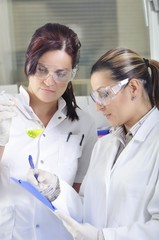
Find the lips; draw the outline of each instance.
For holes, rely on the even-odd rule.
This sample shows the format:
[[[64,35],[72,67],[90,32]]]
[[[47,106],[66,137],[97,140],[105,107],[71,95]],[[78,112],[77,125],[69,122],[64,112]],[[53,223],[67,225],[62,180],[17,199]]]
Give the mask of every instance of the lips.
[[[41,88],[42,91],[48,93],[55,93],[56,91],[51,89],[47,89]]]
[[[104,114],[105,117],[108,118],[112,115],[110,114]]]

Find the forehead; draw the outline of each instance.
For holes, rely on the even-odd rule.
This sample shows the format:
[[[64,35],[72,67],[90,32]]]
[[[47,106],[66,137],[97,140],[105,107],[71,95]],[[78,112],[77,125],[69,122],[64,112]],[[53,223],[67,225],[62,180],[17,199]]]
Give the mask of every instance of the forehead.
[[[101,70],[99,71],[98,71],[92,74],[91,79],[91,85],[93,90],[100,89],[98,88],[110,86],[118,82],[115,82],[117,81],[112,80],[112,76],[110,71],[106,70]]]
[[[66,68],[71,69],[72,67],[72,60],[71,56],[66,53],[65,51],[61,50],[52,50],[54,51],[49,51],[45,53],[39,58],[39,62],[44,64],[45,65],[50,66],[55,65],[53,66],[58,66],[59,68],[64,69]]]

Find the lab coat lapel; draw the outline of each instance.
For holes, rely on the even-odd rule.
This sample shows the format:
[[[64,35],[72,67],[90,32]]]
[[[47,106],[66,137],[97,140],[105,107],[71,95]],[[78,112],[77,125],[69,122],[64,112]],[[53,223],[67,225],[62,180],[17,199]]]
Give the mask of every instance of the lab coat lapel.
[[[158,112],[157,107],[148,117],[144,122],[137,132],[135,136],[134,135],[134,139],[136,139],[138,141],[144,141],[150,133],[156,124],[159,124],[159,110]]]
[[[120,139],[116,137],[114,137],[110,143],[110,153],[108,150],[109,157],[109,161],[107,162],[106,173],[106,177],[107,177],[111,174],[112,170],[116,157],[116,155],[117,155],[120,144]],[[107,180],[108,182],[108,179]]]
[[[159,124],[159,112],[156,108],[148,117],[143,123],[142,125],[132,139],[128,144],[122,151],[118,157],[118,158],[112,169],[113,172],[117,167],[118,167],[125,163],[127,161],[131,159],[129,158],[128,160],[127,156],[130,156],[134,153],[135,155],[135,146],[138,146],[133,144],[135,141],[140,142],[144,142],[147,137],[150,133],[155,125],[158,124]]]

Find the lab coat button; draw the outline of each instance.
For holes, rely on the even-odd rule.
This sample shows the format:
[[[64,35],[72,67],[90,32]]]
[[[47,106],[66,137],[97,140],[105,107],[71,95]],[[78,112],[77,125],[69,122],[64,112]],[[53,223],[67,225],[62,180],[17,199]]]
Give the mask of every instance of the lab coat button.
[[[43,134],[43,138],[44,137],[47,135]]]
[[[44,164],[44,161],[42,160],[39,161],[41,162],[39,163]]]
[[[59,116],[58,119],[61,119],[63,117]]]
[[[36,224],[36,228],[39,228],[40,227],[39,224]]]

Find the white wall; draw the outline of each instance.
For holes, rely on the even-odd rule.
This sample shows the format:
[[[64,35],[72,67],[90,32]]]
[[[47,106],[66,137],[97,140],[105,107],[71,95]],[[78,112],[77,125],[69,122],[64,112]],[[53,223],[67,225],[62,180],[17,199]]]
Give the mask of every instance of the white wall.
[[[145,5],[147,2],[147,8],[148,22],[149,32],[150,40],[150,44],[151,58],[156,60],[159,61],[159,0],[155,0],[151,1],[149,0],[147,1],[145,0]]]
[[[148,27],[146,27],[144,15],[144,10],[142,0],[116,0],[117,4],[118,30],[119,34],[118,35],[118,40],[119,46],[123,47],[127,47],[139,53],[144,57],[148,57],[150,52],[149,39],[149,31]]]

